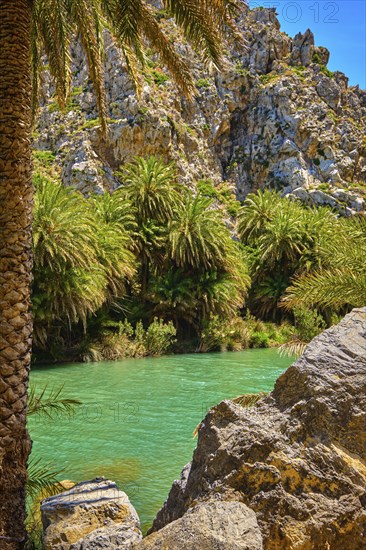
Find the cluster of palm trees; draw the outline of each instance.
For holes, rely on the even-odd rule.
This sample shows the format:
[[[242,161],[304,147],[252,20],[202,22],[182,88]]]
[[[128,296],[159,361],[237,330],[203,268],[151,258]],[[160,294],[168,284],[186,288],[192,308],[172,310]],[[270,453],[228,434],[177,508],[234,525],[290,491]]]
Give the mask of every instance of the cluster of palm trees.
[[[124,189],[112,195],[95,198],[87,202],[75,193],[39,180],[34,227],[35,276],[34,289],[37,337],[41,343],[47,336],[46,328],[57,323],[83,323],[104,304],[112,303],[121,293],[140,300],[171,318],[182,319],[196,327],[211,313],[230,315],[241,306],[249,281],[246,264],[250,268],[253,284],[249,300],[259,302],[264,315],[272,315],[285,290],[287,307],[302,303],[322,307],[344,308],[364,303],[366,279],[363,263],[365,248],[364,224],[337,220],[324,212],[301,215],[308,240],[303,242],[297,221],[289,216],[271,216],[271,198],[249,199],[240,217],[240,234],[244,244],[244,251],[232,239],[223,221],[205,197],[180,196],[179,188],[169,186],[170,199],[163,195],[156,204],[142,200],[135,176],[143,169],[136,164],[126,176]],[[0,544],[4,550],[24,549],[26,534],[24,526],[26,467],[31,445],[26,429],[27,389],[32,339],[31,291],[33,198],[31,148],[32,102],[34,111],[37,103],[39,61],[43,52],[47,55],[60,106],[67,102],[70,82],[70,42],[77,34],[86,52],[90,76],[94,85],[103,131],[107,132],[103,69],[103,29],[108,28],[123,52],[134,82],[139,89],[139,68],[145,65],[144,45],[148,43],[160,56],[183,92],[190,98],[194,93],[193,80],[187,65],[165,35],[157,17],[155,3],[144,0],[1,0],[0,5],[0,208],[0,475]],[[240,0],[162,0],[163,5],[198,52],[218,68],[222,66],[225,29],[235,32],[232,16],[244,3]],[[68,226],[65,205],[71,203],[80,215],[73,219],[74,227]],[[90,222],[90,228],[83,237],[76,227]],[[73,240],[82,238],[83,253],[75,248]],[[55,225],[64,229],[64,246]],[[317,223],[322,232],[319,238],[313,225]],[[332,243],[326,251],[327,231]],[[147,213],[151,207],[155,215],[148,219]],[[290,206],[275,207],[279,213]],[[285,266],[282,274],[279,265],[283,260]],[[45,227],[46,211],[51,215]],[[347,245],[348,229],[352,243]],[[244,212],[249,205],[253,213]]]
[[[86,198],[80,193],[42,175],[35,175],[36,191],[33,230],[34,254],[33,306],[35,323],[34,338],[37,346],[77,353],[90,338],[97,338],[107,324],[112,332],[120,321],[135,324],[141,320],[146,327],[157,317],[175,325],[178,340],[207,338],[210,322],[215,319],[223,326],[243,313],[244,304],[260,319],[276,321],[312,318],[312,314],[299,313],[299,308],[313,309],[329,323],[334,315],[364,303],[366,292],[364,258],[366,250],[366,225],[363,218],[341,219],[326,208],[313,209],[268,190],[249,195],[240,209],[236,228],[240,242],[228,227],[227,214],[202,192],[195,193],[178,183],[173,164],[164,164],[159,158],[137,158],[120,172],[121,185],[116,191]]]
[[[247,265],[239,243],[233,240],[225,222],[223,213],[213,207],[213,200],[200,194],[193,195],[187,188],[179,184],[172,164],[165,164],[154,156],[147,159],[137,158],[124,168],[121,187],[111,194],[95,195],[88,199],[78,192],[40,174],[34,177],[36,188],[33,228],[34,268],[33,303],[34,315],[34,339],[38,347],[50,347],[51,342],[59,348],[70,346],[73,338],[80,339],[82,325],[88,334],[88,324],[95,328],[95,317],[106,317],[106,312],[114,321],[126,318],[135,323],[141,319],[148,325],[156,316],[166,321],[173,321],[181,337],[189,331],[199,334],[205,322],[213,315],[225,317],[236,316],[243,305],[250,282]]]
[[[279,320],[299,307],[315,309],[322,313],[328,323],[333,315],[346,312],[349,308],[364,305],[366,301],[366,270],[364,260],[366,249],[366,222],[365,217],[341,218],[327,208],[308,208],[300,203],[282,197],[277,193],[267,190],[254,194],[248,195],[240,211],[238,221],[238,231],[246,252],[252,278],[252,285],[249,295],[248,302],[254,313],[260,316]]]

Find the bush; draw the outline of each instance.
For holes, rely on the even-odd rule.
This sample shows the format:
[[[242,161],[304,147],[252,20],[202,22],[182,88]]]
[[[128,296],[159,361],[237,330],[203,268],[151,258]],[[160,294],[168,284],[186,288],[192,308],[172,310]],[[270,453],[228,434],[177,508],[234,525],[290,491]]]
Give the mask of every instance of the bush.
[[[201,78],[196,81],[196,87],[200,89],[201,88],[208,88],[210,85],[209,81],[207,79]]]
[[[308,308],[304,307],[298,307],[293,310],[295,321],[295,325],[298,339],[304,342],[310,342],[313,338],[319,334],[326,328],[326,324],[323,318],[316,310],[312,310]]]
[[[157,356],[161,355],[167,352],[173,343],[175,342],[176,330],[172,322],[164,323],[162,319],[154,318],[153,322],[149,326],[144,335],[144,344],[148,355]]]
[[[155,318],[146,331],[141,321],[137,322],[135,330],[126,319],[118,324],[118,332],[105,332],[103,336],[96,341],[89,344],[82,354],[82,360],[85,362],[91,362],[105,360],[109,361],[132,357],[157,356],[161,355],[167,352],[172,344],[175,342],[176,330],[172,322],[164,323],[161,319]]]
[[[210,318],[201,333],[200,350],[201,352],[205,352],[217,350],[223,351],[230,350],[237,351],[247,348],[249,343],[249,336],[245,321],[239,317],[235,317],[232,319],[223,318],[216,315]]]
[[[287,342],[292,338],[295,328],[285,321],[281,325],[270,322],[264,322],[255,318],[247,310],[245,321],[249,337],[249,348],[260,348],[277,347]]]
[[[154,81],[158,86],[163,85],[169,80],[169,76],[168,76],[159,68],[155,68],[157,69],[151,69],[151,75]]]
[[[250,347],[255,348],[266,348],[270,347],[270,342],[268,334],[266,332],[258,331],[253,331],[250,337]]]

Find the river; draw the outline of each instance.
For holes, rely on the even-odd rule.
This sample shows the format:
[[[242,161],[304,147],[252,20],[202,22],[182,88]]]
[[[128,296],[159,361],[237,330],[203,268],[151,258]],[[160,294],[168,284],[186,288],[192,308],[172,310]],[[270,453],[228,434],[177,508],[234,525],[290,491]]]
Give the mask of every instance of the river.
[[[104,476],[117,482],[120,488],[126,492],[139,514],[144,529],[149,526],[165,499],[174,479],[178,478],[182,468],[191,458],[196,442],[192,437],[193,430],[209,408],[221,400],[243,394],[271,390],[277,377],[292,362],[289,358],[280,357],[274,348],[239,352],[181,355],[87,364],[66,364],[32,368],[31,381],[39,388],[64,386],[63,395],[83,401],[72,416],[59,416],[52,420],[30,416],[29,428],[33,442],[33,458],[41,457],[55,469],[63,471],[58,478],[79,481]]]

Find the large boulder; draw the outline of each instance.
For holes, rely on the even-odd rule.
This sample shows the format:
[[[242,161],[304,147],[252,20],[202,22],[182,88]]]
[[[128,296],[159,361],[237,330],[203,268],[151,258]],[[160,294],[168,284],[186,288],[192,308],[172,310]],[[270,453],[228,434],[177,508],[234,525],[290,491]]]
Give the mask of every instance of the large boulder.
[[[340,324],[326,331],[311,342],[303,356],[278,379],[273,392],[250,410],[230,401],[224,401],[212,409],[201,424],[198,442],[190,469],[185,468],[181,481],[174,484],[167,501],[155,520],[152,531],[157,532],[149,536],[137,548],[184,548],[183,531],[188,523],[190,533],[194,533],[198,541],[212,541],[211,525],[219,526],[225,505],[232,506],[235,502],[252,510],[259,525],[256,532],[254,516],[247,514],[251,524],[251,536],[256,534],[263,539],[263,548],[274,550],[300,549],[361,550],[366,547],[366,308],[355,310],[344,318]],[[246,539],[242,533],[241,543],[222,545],[206,542],[194,544],[190,548],[246,548]],[[218,518],[205,521],[202,511],[214,497],[218,509],[210,508],[212,514],[218,513]]]
[[[132,547],[137,550],[249,550],[263,550],[262,538],[258,525],[255,513],[244,504],[239,502],[226,502],[210,500],[212,501],[202,502],[192,508],[181,518],[169,524],[160,531],[147,537],[140,543]]]
[[[83,482],[76,485],[71,489],[60,494],[46,499],[42,503],[41,508],[44,531],[44,550],[95,550],[104,549],[113,550],[130,548],[132,542],[139,541],[142,537],[138,515],[124,492],[119,490],[114,482],[102,478],[98,478],[92,481]]]

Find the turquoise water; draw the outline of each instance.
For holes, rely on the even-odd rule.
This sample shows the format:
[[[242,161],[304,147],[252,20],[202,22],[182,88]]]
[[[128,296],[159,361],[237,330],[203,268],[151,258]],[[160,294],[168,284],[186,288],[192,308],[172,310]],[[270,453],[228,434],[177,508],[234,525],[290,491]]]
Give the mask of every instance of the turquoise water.
[[[226,353],[182,355],[87,364],[72,364],[33,368],[31,380],[39,388],[64,386],[64,396],[80,399],[83,403],[71,417],[60,416],[53,420],[30,416],[29,427],[33,443],[33,458],[41,457],[56,469],[63,469],[60,479],[84,480],[103,475],[114,480],[126,491],[139,514],[144,527],[149,526],[166,497],[174,479],[178,478],[182,468],[191,458],[196,442],[192,437],[192,432],[210,407],[223,399],[243,394],[272,389],[275,380],[291,361],[278,355],[275,349]]]

